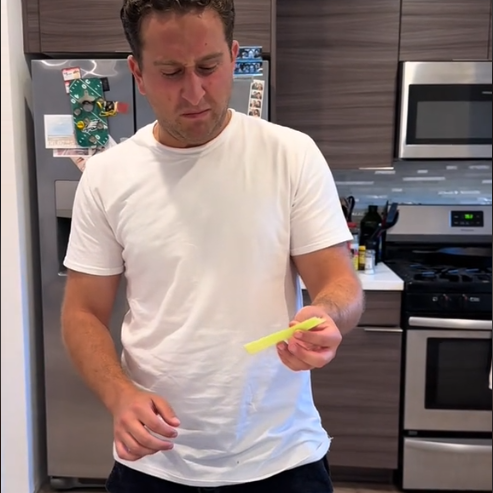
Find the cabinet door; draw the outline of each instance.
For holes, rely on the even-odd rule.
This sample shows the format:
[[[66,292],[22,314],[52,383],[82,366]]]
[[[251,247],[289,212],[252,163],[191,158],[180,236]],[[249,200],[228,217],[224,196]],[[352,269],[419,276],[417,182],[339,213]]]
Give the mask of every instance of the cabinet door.
[[[308,134],[317,142],[332,168],[382,167],[391,165],[393,153],[396,86],[400,13],[400,0],[312,0],[304,2],[297,0],[282,0],[277,3],[277,58],[278,62],[277,81],[277,120],[280,124],[292,127]]]
[[[491,9],[491,0],[403,0],[402,9],[402,28],[400,52],[400,59],[404,61],[433,61],[461,59],[486,59],[488,54],[489,32]]]
[[[271,53],[272,13],[272,0],[235,0],[236,18],[235,37],[242,46],[254,45],[263,47],[263,53]]]
[[[384,328],[366,328],[359,327],[349,334],[344,340],[335,359],[326,368],[312,372],[314,399],[321,415],[323,424],[329,435],[333,437],[329,458],[332,466],[383,469],[398,469],[399,437],[400,379],[402,335],[400,329]]]
[[[122,0],[63,0],[63,9],[59,0],[39,0],[41,51],[48,53],[53,52],[76,53],[100,53],[129,52],[129,47],[124,35],[119,16]],[[265,52],[269,53],[271,46],[271,0],[237,0],[236,5],[237,15],[235,36],[242,45],[262,45]]]
[[[492,43],[492,39],[493,35],[492,31],[493,25],[493,0],[491,5],[490,22],[489,32],[488,51],[488,59],[492,61],[492,50],[493,52]]]
[[[24,49],[24,53],[39,53],[41,50],[40,41],[39,18],[39,4],[38,0],[22,0],[22,19],[23,27]]]
[[[62,4],[57,0],[39,0],[41,51],[47,53],[59,52],[66,53],[98,53],[129,52],[129,47],[124,35],[120,19],[120,11],[122,4],[122,0],[63,0]]]

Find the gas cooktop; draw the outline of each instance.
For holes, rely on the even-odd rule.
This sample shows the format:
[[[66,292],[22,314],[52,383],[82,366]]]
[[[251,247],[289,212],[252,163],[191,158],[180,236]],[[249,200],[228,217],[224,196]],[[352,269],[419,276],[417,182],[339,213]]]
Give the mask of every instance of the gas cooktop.
[[[477,284],[482,286],[491,285],[492,279],[492,269],[488,268],[474,267],[470,268],[464,267],[457,267],[449,265],[428,265],[420,263],[406,262],[391,262],[391,267],[404,281],[409,283],[442,284],[456,284],[466,287],[472,284]]]
[[[403,205],[399,207],[399,223],[388,232],[386,237],[384,261],[405,283],[403,298],[403,311],[414,316],[491,320],[493,300],[492,293],[492,206],[450,205],[423,206]],[[466,222],[471,217],[473,222]]]
[[[404,303],[406,310],[415,313],[432,313],[437,316],[451,316],[455,314],[468,318],[491,318],[492,304],[492,269],[488,267],[474,267],[469,268],[446,265],[428,265],[420,263],[401,261],[391,261],[385,263],[405,282]]]
[[[390,261],[387,264],[397,275],[403,279],[406,285],[406,290],[411,291],[420,290],[429,292],[444,291],[442,292],[488,293],[492,293],[492,271],[491,267],[460,267],[452,265],[431,265],[409,261]]]

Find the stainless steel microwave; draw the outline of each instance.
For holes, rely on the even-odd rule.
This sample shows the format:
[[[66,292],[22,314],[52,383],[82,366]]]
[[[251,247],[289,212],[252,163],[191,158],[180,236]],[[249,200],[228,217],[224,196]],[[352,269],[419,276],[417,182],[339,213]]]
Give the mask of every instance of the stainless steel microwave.
[[[397,157],[403,159],[492,159],[492,61],[458,61],[456,62],[404,62],[401,68],[400,115],[398,120]]]

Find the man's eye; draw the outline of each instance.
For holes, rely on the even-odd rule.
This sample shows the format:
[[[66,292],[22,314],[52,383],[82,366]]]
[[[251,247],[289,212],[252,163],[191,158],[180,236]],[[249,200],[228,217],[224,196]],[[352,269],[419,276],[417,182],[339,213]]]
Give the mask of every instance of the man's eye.
[[[176,72],[167,73],[163,73],[162,75],[169,78],[175,77],[179,75],[180,73],[180,71],[174,71]]]
[[[215,65],[213,66],[203,67],[199,67],[199,70],[202,72],[207,73],[211,73],[218,67]]]

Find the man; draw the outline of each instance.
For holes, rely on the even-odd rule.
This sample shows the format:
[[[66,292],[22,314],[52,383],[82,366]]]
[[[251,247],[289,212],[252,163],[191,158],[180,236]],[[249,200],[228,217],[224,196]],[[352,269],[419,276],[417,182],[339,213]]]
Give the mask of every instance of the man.
[[[343,336],[359,322],[364,299],[345,244],[351,239],[327,163],[312,140],[304,134],[228,109],[238,45],[233,39],[234,15],[233,0],[126,0],[122,10],[123,25],[132,50],[129,65],[140,91],[147,97],[158,119],[125,142],[90,159],[80,180],[73,211],[72,229],[65,264],[69,270],[62,316],[63,338],[74,365],[114,418],[114,468],[106,484],[110,493],[250,492],[325,493],[333,491],[325,457],[331,443],[312,400],[310,374],[332,361]],[[315,316],[325,320],[314,330],[253,356],[244,351],[244,344]],[[123,355],[120,362],[107,327],[121,276],[125,276],[129,309],[122,326]],[[305,282],[314,304],[301,308],[298,273]]]

